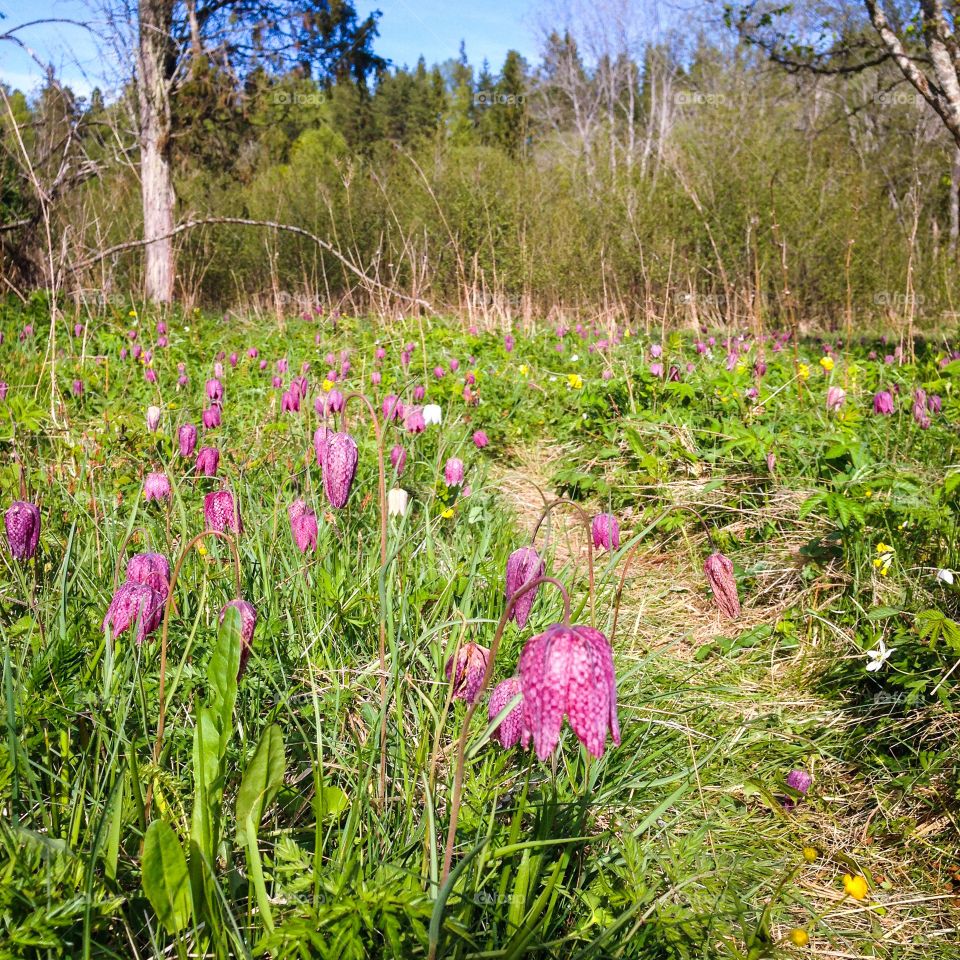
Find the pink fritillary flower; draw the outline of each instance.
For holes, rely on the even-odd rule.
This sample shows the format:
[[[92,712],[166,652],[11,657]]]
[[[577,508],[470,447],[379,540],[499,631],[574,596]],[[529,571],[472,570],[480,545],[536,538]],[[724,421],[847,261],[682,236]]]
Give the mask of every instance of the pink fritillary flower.
[[[102,624],[101,630],[110,629],[112,637],[117,637],[132,626],[136,626],[136,641],[138,645],[142,644],[145,638],[157,629],[162,619],[165,598],[149,585],[127,581],[118,588],[112,599]]]
[[[603,548],[607,550],[618,550],[620,545],[620,531],[618,521],[612,513],[601,513],[594,517],[592,523],[592,536],[594,548]]]
[[[145,477],[144,486],[144,496],[146,502],[169,500],[171,497],[171,487],[169,479],[165,473],[159,472],[152,472]]]
[[[298,549],[303,553],[316,550],[318,537],[318,524],[316,516],[303,499],[298,499],[288,507],[288,514],[295,543]]]
[[[331,505],[341,510],[347,502],[356,472],[358,460],[358,449],[355,441],[348,433],[331,431],[327,435],[323,450],[322,470],[324,491]]]
[[[204,516],[207,530],[218,532],[232,532],[238,534],[242,532],[243,526],[233,494],[227,490],[209,492],[204,498]]]
[[[165,602],[169,592],[170,570],[169,562],[164,555],[156,553],[139,553],[130,557],[126,566],[126,578],[127,582],[147,585],[159,593]]]
[[[252,648],[253,637],[257,622],[257,612],[253,605],[244,600],[235,599],[224,605],[219,614],[219,623],[222,624],[226,616],[228,609],[233,608],[239,612],[241,624],[241,644],[240,659],[237,677],[238,683],[244,674]]]
[[[533,546],[518,548],[508,558],[506,569],[506,599],[508,603],[513,595],[520,587],[544,574],[545,564]],[[521,629],[525,626],[530,614],[539,585],[523,594],[514,605],[510,615]]]
[[[705,572],[710,586],[713,592],[715,601],[723,616],[731,620],[739,617],[741,611],[733,565],[731,560],[721,553],[715,551],[707,559],[705,563]]]
[[[5,527],[10,554],[17,560],[28,560],[33,557],[38,547],[41,525],[41,519],[38,507],[32,503],[24,501],[14,501],[5,513]]]
[[[489,659],[489,649],[473,642],[469,642],[462,645],[456,655],[456,668],[454,676],[454,656],[449,657],[445,666],[445,673],[448,680],[453,680],[453,699],[460,699],[469,704],[474,703],[478,697]]]
[[[505,749],[510,749],[520,742],[522,736],[525,741],[524,746],[528,746],[530,734],[526,729],[523,699],[508,713],[490,736]],[[500,712],[510,704],[521,692],[521,682],[519,677],[511,677],[498,685],[491,694],[488,705],[488,719],[492,722]]]
[[[608,731],[615,745],[621,742],[617,713],[616,681],[611,647],[606,637],[592,627],[555,624],[528,641],[521,655],[519,667],[525,719],[539,760],[546,760],[556,748],[565,714],[571,728],[590,754],[598,758],[603,757]]]

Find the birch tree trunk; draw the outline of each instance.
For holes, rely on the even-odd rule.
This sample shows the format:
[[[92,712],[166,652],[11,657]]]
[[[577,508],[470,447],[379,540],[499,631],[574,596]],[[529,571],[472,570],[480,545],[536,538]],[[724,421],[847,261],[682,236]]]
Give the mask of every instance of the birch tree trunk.
[[[175,273],[173,238],[175,196],[172,179],[170,156],[171,139],[170,88],[174,62],[172,39],[173,0],[139,0],[138,95],[140,118],[141,185],[145,247],[145,294],[148,299],[162,304],[173,301]]]

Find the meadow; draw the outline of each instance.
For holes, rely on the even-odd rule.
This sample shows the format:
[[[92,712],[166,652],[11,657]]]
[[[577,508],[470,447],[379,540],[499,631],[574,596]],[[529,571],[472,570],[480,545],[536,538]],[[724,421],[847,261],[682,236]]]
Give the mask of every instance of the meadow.
[[[7,532],[1,553],[0,958],[309,957],[592,958],[959,957],[960,869],[957,852],[960,614],[957,532],[960,338],[801,336],[797,330],[675,331],[585,320],[489,330],[438,317],[385,320],[311,310],[288,316],[216,315],[115,303],[104,311],[59,313],[41,298],[0,307],[0,500]]]

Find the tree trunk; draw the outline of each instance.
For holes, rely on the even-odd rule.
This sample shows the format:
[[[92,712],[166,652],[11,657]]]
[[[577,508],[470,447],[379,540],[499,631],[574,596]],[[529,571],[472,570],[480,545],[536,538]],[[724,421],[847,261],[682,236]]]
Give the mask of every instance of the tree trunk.
[[[170,159],[171,132],[170,91],[174,60],[171,37],[173,9],[172,0],[139,0],[138,94],[140,115],[141,187],[144,225],[145,253],[145,294],[150,301],[167,304],[173,300],[175,273],[173,240],[175,195],[173,186]]]
[[[949,204],[949,254],[952,261],[956,261],[958,240],[960,236],[960,147],[954,149],[951,171],[951,182]]]

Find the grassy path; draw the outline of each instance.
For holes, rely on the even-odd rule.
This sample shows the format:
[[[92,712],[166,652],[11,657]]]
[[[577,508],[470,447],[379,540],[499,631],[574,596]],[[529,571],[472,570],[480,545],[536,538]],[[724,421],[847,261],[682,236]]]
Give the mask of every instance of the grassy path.
[[[621,869],[641,861],[668,880],[668,887],[644,922],[645,948],[636,956],[684,956],[691,941],[700,942],[704,955],[862,957],[960,957],[957,896],[949,889],[951,852],[926,839],[938,826],[923,823],[921,805],[881,770],[870,778],[849,759],[857,750],[851,739],[864,711],[819,693],[817,680],[824,654],[844,656],[842,633],[830,623],[831,578],[808,583],[801,578],[798,548],[813,524],[796,519],[801,494],[773,488],[763,517],[741,515],[740,528],[775,520],[782,534],[732,558],[756,576],[761,587],[744,599],[743,617],[734,630],[720,619],[707,594],[701,563],[708,550],[703,534],[654,538],[639,548],[626,579],[615,642],[620,678],[621,724],[644,730],[614,792],[622,806],[610,815],[622,840],[618,858]],[[511,450],[511,465],[495,467],[493,480],[522,529],[531,529],[540,511],[539,490],[550,498],[551,465],[564,451],[539,449]],[[586,562],[582,531],[574,513],[560,510],[551,539],[556,564],[569,570]],[[783,778],[793,768],[810,770],[815,780],[808,796],[790,809]],[[664,500],[705,508],[688,484],[665,485]],[[865,876],[870,893],[861,901],[844,892],[844,874]]]

